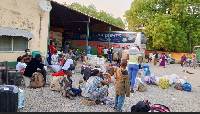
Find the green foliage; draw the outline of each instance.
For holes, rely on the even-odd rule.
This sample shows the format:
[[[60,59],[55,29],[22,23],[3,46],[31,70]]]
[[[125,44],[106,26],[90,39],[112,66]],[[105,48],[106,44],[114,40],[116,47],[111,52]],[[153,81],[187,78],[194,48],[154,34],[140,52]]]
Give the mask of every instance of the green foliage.
[[[94,5],[92,4],[91,3],[88,7],[80,4],[78,3],[72,3],[71,5],[67,5],[66,3],[63,4],[71,8],[86,14],[99,19],[114,25],[124,29],[125,28],[125,24],[121,18],[120,17],[116,18],[114,18],[112,14],[109,14],[103,11],[102,10],[98,12],[98,11]]]
[[[187,52],[191,52],[194,45],[200,45],[200,19],[199,15],[200,11],[200,1],[198,0],[134,0],[132,3],[130,10],[126,11],[125,13],[126,21],[128,25],[129,30],[136,31],[137,31],[139,27],[144,26],[145,26],[145,29],[141,32],[145,32],[147,36],[148,46],[152,49],[158,49],[162,48],[166,51]]]

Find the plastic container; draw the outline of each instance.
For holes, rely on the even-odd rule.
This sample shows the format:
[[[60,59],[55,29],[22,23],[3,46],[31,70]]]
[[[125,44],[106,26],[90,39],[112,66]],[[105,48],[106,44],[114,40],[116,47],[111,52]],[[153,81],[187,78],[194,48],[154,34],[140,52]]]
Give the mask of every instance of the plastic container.
[[[190,83],[187,82],[183,84],[183,90],[188,92],[192,92],[191,91],[192,88]]]
[[[149,66],[147,65],[143,65],[143,69],[147,68],[149,71]]]
[[[32,55],[34,59],[35,57],[36,54],[41,54],[41,52],[39,51],[32,51]]]

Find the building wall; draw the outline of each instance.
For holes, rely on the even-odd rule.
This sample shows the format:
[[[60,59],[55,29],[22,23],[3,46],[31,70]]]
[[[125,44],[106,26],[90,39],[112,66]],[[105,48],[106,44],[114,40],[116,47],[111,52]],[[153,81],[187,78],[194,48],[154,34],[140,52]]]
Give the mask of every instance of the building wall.
[[[35,39],[31,39],[28,44],[29,44],[29,48],[31,51],[41,51],[42,55],[42,56],[46,56],[47,52],[47,44],[48,30],[49,16],[49,12],[44,12],[42,16],[41,23],[41,31],[39,36],[40,24],[40,15],[42,14],[43,10],[40,8],[39,3],[42,0],[0,0],[0,26],[3,27],[9,27],[21,29],[26,29],[28,30],[34,35]],[[0,51],[0,61],[7,61],[11,62],[16,61],[18,56],[21,56],[25,54],[25,52],[19,52],[5,53],[1,53]]]

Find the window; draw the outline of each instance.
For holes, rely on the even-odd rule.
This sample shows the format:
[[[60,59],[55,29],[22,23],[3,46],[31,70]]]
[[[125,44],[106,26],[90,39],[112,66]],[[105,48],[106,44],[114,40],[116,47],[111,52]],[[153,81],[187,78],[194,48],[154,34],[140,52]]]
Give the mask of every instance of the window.
[[[19,51],[23,51],[28,48],[28,39],[24,37],[19,37],[5,36],[0,36],[0,51],[7,52]]]

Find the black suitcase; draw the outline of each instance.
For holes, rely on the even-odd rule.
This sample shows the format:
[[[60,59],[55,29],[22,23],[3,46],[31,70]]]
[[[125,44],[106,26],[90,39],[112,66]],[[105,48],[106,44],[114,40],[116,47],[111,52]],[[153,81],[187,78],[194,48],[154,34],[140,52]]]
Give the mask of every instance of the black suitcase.
[[[6,85],[4,86],[0,86],[0,112],[17,112],[18,110],[18,102],[19,88],[17,86],[11,85]]]

